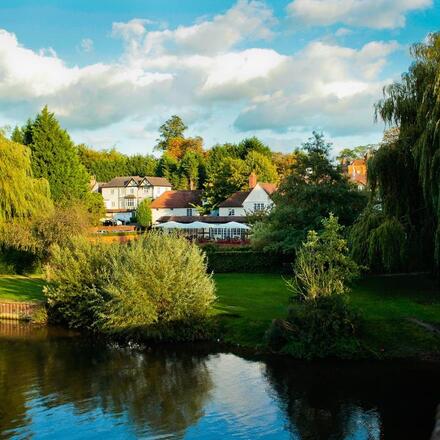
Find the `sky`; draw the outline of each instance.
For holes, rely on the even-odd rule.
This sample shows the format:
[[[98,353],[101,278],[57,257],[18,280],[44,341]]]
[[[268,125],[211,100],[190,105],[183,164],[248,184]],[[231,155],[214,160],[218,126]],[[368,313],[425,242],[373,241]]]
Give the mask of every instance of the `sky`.
[[[379,142],[384,126],[374,121],[374,103],[381,99],[383,86],[399,79],[410,63],[409,47],[412,43],[424,40],[429,33],[440,30],[440,0],[78,0],[0,0],[0,126],[22,124],[47,104],[75,141],[99,149],[114,147],[127,154],[152,153],[160,125],[172,115],[180,115],[188,126],[187,136],[202,136],[208,149],[217,143],[234,142],[255,135],[277,151],[290,152],[306,140],[314,130],[322,131],[337,151],[342,148]]]

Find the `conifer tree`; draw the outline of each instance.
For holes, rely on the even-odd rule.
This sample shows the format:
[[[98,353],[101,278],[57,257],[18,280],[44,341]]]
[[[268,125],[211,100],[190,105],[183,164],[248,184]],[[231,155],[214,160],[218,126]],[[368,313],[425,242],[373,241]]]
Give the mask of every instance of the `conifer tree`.
[[[88,191],[89,177],[85,168],[81,163],[77,152],[74,145],[67,132],[61,128],[53,113],[50,113],[46,105],[34,121],[30,122],[22,129],[23,139],[23,143],[29,146],[32,152],[32,169],[35,177],[47,179],[49,183],[53,200],[61,203],[69,200],[84,199]]]

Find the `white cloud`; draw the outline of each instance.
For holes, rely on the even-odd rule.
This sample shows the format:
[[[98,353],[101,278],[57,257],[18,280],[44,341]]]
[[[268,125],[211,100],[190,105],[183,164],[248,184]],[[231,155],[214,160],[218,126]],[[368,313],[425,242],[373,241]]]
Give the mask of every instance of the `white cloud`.
[[[94,48],[94,44],[92,39],[88,38],[85,38],[81,40],[80,47],[83,52],[92,52]]]
[[[287,11],[290,16],[307,24],[314,25],[329,25],[337,23],[343,23],[349,25],[374,28],[377,29],[389,29],[403,27],[405,24],[405,15],[411,11],[428,8],[432,5],[432,0],[293,0],[287,7]]]
[[[35,51],[22,46],[14,34],[0,29],[0,114],[23,121],[46,104],[78,138],[78,133],[87,131],[87,139],[92,139],[94,130],[99,139],[107,139],[105,131],[137,139],[155,139],[152,126],[158,127],[164,118],[176,113],[189,118],[192,126],[211,128],[211,119],[216,121],[216,139],[222,132],[219,117],[231,135],[242,136],[236,131],[267,131],[282,142],[280,132],[297,133],[319,128],[338,135],[365,132],[372,129],[372,105],[378,98],[384,82],[381,73],[389,55],[398,48],[397,43],[373,41],[358,49],[317,41],[313,42],[297,53],[282,54],[271,48],[248,47],[250,41],[271,38],[275,21],[271,10],[261,2],[242,0],[223,14],[199,21],[195,25],[159,30],[149,29],[154,23],[148,20],[136,18],[126,23],[113,23],[113,36],[124,39],[124,51],[120,59],[111,63],[97,63],[81,67],[68,65],[52,50]]]

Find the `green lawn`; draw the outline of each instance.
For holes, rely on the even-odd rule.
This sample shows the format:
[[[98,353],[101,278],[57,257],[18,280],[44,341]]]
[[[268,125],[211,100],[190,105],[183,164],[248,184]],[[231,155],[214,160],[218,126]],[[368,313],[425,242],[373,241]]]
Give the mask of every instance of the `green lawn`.
[[[362,280],[355,286],[351,295],[351,302],[361,313],[364,323],[361,333],[361,339],[366,349],[380,356],[411,356],[431,352],[440,352],[440,338],[430,332],[407,320],[407,318],[416,318],[425,322],[440,326],[440,291],[433,283],[423,276],[395,276],[393,277],[373,277]],[[265,331],[273,318],[285,317],[290,292],[286,288],[280,275],[264,274],[217,274],[216,277],[218,301],[215,307],[215,313],[221,315],[220,322],[224,328],[226,342],[236,342],[245,346],[257,346],[261,341]]]
[[[28,277],[24,276],[0,275],[0,300],[4,299],[8,300],[25,301],[40,301],[44,299],[42,291],[44,283],[41,277],[34,276]]]
[[[364,347],[374,355],[396,357],[407,357],[430,353],[440,353],[440,337],[408,320],[414,318],[440,327],[440,289],[424,276],[394,276],[392,277],[372,277],[361,280],[353,289],[351,296],[351,304],[360,311],[363,321],[360,337]],[[255,347],[261,344],[264,334],[272,319],[285,317],[290,294],[281,276],[270,274],[231,274],[215,274],[218,299],[212,312],[218,319],[224,334],[225,341],[247,347]],[[11,276],[0,276],[0,299],[19,300],[42,300],[43,279],[36,277]]]

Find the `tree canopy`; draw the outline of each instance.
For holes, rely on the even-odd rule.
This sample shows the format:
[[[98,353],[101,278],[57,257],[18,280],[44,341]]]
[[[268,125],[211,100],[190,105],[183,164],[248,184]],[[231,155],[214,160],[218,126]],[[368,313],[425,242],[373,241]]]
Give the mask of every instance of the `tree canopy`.
[[[302,150],[296,152],[296,158],[291,168],[291,172],[282,182],[277,192],[274,196],[275,207],[267,217],[255,225],[252,236],[253,246],[267,250],[280,251],[290,253],[295,251],[302,243],[310,229],[318,231],[322,228],[322,219],[328,217],[332,213],[339,218],[342,225],[347,226],[353,223],[366,204],[366,196],[350,183],[342,173],[339,167],[332,163],[329,156],[331,144],[327,143],[322,135],[314,132],[312,137],[303,144]]]
[[[53,113],[49,112],[48,108],[44,107],[42,111],[38,114],[34,121],[28,121],[27,125],[21,129],[21,141],[30,148],[32,153],[31,158],[32,169],[35,177],[48,179],[52,197],[55,202],[63,202],[74,199],[83,199],[89,190],[89,176],[85,168],[81,163],[75,147],[67,132],[61,128]],[[20,137],[15,130],[15,138]]]
[[[385,135],[384,141],[374,156],[369,162],[368,175],[372,190],[371,205],[358,222],[353,232],[354,251],[358,257],[366,259],[365,263],[371,264],[380,259],[385,270],[409,270],[433,267],[438,271],[440,266],[440,58],[440,34],[432,34],[425,42],[414,45],[411,50],[414,60],[407,72],[403,74],[401,80],[384,88],[384,98],[376,104],[376,116],[395,129]],[[362,251],[360,242],[356,240],[356,236],[363,236],[364,244],[368,242],[369,250],[368,254]],[[397,258],[390,259],[392,250],[398,246],[402,249]]]

